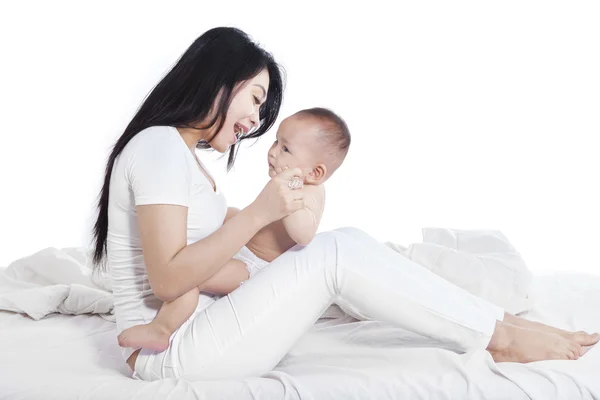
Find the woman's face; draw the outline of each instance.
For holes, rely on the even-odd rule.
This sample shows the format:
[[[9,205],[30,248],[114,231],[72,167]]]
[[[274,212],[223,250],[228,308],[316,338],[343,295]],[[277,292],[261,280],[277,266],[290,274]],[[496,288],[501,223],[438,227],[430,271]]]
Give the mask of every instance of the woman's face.
[[[211,147],[220,153],[224,153],[231,145],[235,144],[240,136],[247,134],[259,125],[259,109],[266,99],[269,87],[269,75],[267,70],[265,69],[252,79],[241,83],[234,89],[234,96],[227,112],[225,123],[221,129],[210,143]]]

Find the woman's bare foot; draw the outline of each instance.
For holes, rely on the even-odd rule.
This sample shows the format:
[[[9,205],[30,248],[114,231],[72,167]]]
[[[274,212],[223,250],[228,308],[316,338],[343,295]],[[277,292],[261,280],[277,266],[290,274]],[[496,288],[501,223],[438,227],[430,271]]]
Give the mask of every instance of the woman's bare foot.
[[[143,348],[158,351],[163,351],[168,348],[169,344],[170,333],[164,328],[157,324],[150,323],[148,324],[134,326],[123,331],[118,337],[118,342],[121,347]]]
[[[575,342],[558,335],[532,330],[498,321],[497,320],[496,329],[487,350],[489,351],[496,362],[516,362],[525,363],[546,360],[573,360],[577,359],[585,352],[583,347],[579,344]]]
[[[524,328],[537,331],[558,335],[575,342],[583,346],[590,346],[596,344],[600,339],[600,333],[591,334],[581,331],[575,332],[571,332],[560,329],[537,322],[527,320],[523,318],[515,316],[511,314],[505,313],[504,322]]]

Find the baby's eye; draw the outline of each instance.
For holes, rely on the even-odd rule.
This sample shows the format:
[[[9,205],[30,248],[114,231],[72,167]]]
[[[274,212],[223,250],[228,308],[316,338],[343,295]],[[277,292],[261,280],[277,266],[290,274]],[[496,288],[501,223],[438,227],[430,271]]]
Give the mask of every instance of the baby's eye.
[[[282,149],[284,152],[289,152],[288,148],[285,146],[283,146]]]

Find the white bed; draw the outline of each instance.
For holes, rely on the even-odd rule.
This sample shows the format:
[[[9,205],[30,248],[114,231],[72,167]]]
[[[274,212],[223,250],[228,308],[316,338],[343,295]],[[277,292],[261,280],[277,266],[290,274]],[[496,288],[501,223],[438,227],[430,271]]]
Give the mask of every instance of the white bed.
[[[347,316],[321,320],[295,346],[274,371],[262,377],[233,381],[193,382],[166,380],[149,383],[132,379],[128,368],[121,359],[116,339],[111,290],[107,276],[90,274],[89,259],[83,249],[46,249],[15,262],[0,271],[0,311],[0,339],[0,399],[28,400],[35,399],[225,399],[494,399],[600,399],[600,345],[590,349],[586,355],[576,361],[550,361],[527,364],[505,363],[495,364],[489,354],[482,350],[459,355],[424,337],[379,322],[357,322]],[[570,330],[600,331],[600,277],[582,275],[538,276],[533,279],[517,251],[501,233],[493,231],[460,231],[436,228],[423,230],[423,242],[405,248],[395,245],[398,251],[454,282],[508,309],[531,309],[523,316]]]
[[[600,399],[600,347],[593,348],[578,361],[554,361],[523,365],[506,363],[495,365],[485,350],[459,355],[447,350],[435,349],[429,341],[383,324],[371,322],[352,322],[348,319],[322,321],[304,338],[270,375],[241,381],[189,382],[168,380],[149,383],[130,379],[128,370],[119,357],[114,324],[97,315],[72,315],[52,314],[38,321],[24,315],[3,311],[0,316],[0,399],[7,399],[237,399],[458,399]],[[527,316],[567,328],[600,330],[600,277],[567,275],[549,277],[537,277],[534,284],[537,300],[535,308]]]

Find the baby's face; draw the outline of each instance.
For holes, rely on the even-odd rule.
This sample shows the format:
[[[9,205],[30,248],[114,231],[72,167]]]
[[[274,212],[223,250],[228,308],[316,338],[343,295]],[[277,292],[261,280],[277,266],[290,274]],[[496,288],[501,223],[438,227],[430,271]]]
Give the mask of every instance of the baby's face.
[[[313,169],[318,163],[319,150],[316,144],[318,132],[318,128],[314,122],[307,118],[293,116],[286,119],[280,124],[275,141],[268,152],[269,174],[271,178],[277,175],[276,169],[292,168]]]

